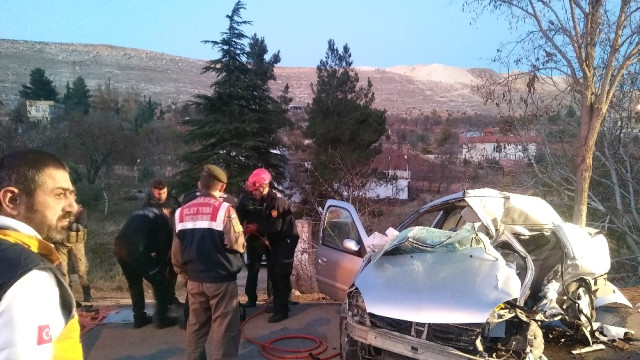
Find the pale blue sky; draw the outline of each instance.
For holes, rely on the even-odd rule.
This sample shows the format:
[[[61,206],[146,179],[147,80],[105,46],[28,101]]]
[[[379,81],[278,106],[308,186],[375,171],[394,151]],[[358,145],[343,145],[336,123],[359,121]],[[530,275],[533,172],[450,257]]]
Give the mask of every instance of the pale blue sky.
[[[334,40],[340,48],[346,43],[350,46],[354,66],[390,67],[398,65],[441,64],[462,67],[488,67],[499,71],[504,70],[490,62],[500,44],[511,38],[506,23],[487,16],[472,24],[472,14],[462,12],[460,2],[452,4],[447,0],[245,0],[246,8],[242,13],[243,19],[254,23],[242,28],[249,37],[254,33],[264,38],[270,52],[280,50],[282,60],[279,66],[296,67],[315,67],[324,56],[329,38]],[[206,60],[217,58],[218,54],[200,40],[218,40],[228,24],[226,18],[235,4],[233,0],[0,0],[0,38],[9,39],[73,43],[104,44],[129,47]]]

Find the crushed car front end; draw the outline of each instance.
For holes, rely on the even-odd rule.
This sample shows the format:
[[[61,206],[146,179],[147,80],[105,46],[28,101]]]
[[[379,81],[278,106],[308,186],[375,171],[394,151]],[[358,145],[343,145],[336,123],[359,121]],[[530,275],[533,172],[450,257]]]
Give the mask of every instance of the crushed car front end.
[[[342,335],[341,350],[343,359],[468,359],[489,358],[497,356],[515,359],[541,359],[544,344],[537,324],[514,302],[520,295],[520,282],[515,272],[491,246],[487,237],[470,228],[454,232],[422,227],[406,229],[382,250],[374,255],[357,276],[354,284],[349,290],[342,308],[341,329]]]

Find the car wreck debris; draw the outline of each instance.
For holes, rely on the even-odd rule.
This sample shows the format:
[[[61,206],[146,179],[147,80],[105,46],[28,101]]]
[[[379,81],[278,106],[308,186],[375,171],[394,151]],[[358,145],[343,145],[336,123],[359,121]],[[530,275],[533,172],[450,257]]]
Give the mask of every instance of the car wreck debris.
[[[611,343],[630,333],[628,329],[611,327],[595,322],[596,307],[615,302],[631,307],[630,303],[607,278],[611,260],[607,239],[595,229],[581,227],[563,221],[551,206],[541,198],[486,189],[475,189],[453,194],[424,205],[395,228],[399,233],[395,236],[392,227],[383,234],[368,236],[353,207],[347,203],[331,200],[325,205],[318,249],[317,277],[320,291],[334,299],[344,301],[341,310],[341,354],[343,359],[383,359],[401,357],[416,359],[511,359],[544,360],[544,333],[552,340],[571,336],[588,347],[575,350],[580,352],[595,351],[603,346],[592,342]],[[366,242],[376,240],[375,248]]]

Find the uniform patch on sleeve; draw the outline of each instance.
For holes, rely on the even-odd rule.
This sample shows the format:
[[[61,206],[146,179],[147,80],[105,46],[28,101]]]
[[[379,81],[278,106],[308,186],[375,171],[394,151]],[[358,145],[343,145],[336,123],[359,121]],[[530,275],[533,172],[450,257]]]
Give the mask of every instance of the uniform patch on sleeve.
[[[274,210],[271,210],[271,215],[274,219],[275,218],[278,216],[278,211],[276,209],[272,209]]]
[[[238,233],[239,232],[243,232],[243,228],[239,221],[238,217],[236,215],[232,215],[231,218],[231,220],[234,232]]]
[[[38,331],[37,340],[37,345],[41,345],[48,344],[52,342],[52,339],[49,325],[39,325],[37,331]]]

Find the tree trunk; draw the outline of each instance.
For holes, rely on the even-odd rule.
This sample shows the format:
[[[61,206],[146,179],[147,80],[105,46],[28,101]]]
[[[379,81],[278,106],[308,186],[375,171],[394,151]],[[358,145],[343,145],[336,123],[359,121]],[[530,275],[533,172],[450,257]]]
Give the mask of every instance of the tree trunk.
[[[310,294],[319,292],[317,285],[316,280],[315,264],[316,258],[315,244],[313,243],[312,222],[307,220],[296,220],[295,223],[300,238],[296,250],[294,258],[294,267],[291,280],[293,289],[298,291],[303,294]]]
[[[604,114],[595,108],[591,101],[585,100],[581,107],[581,123],[577,153],[576,170],[573,215],[573,223],[580,226],[586,226],[586,220],[589,188],[593,167],[593,157],[597,136]]]

